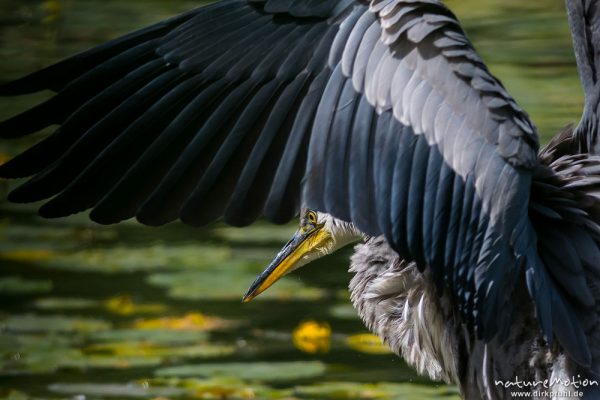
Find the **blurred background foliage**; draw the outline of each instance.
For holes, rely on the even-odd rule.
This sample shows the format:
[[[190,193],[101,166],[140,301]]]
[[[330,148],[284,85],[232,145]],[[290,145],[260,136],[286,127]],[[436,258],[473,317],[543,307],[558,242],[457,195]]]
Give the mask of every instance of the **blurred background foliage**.
[[[347,272],[348,250],[319,261],[284,279],[253,303],[242,305],[239,300],[250,283],[293,232],[295,224],[279,227],[259,222],[250,228],[236,229],[217,224],[204,229],[194,229],[174,223],[161,228],[145,228],[132,221],[109,227],[94,225],[83,215],[48,222],[35,216],[36,205],[10,205],[3,199],[16,182],[0,181],[0,399],[60,398],[93,399],[107,398],[294,399],[457,399],[456,389],[418,377],[373,336],[367,333],[350,305],[346,288],[350,277]],[[545,142],[566,123],[577,121],[583,104],[562,3],[555,0],[453,0],[447,2],[461,20],[483,58],[536,123]],[[0,0],[0,82],[10,80],[124,33],[202,4],[191,0]],[[50,96],[46,93],[0,100],[1,120]],[[28,138],[0,143],[0,161],[6,160],[48,132]]]

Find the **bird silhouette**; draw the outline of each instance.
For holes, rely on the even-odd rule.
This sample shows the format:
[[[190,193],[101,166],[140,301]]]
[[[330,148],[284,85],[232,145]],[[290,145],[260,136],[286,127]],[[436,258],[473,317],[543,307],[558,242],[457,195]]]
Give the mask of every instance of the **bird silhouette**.
[[[579,388],[586,399],[600,399],[600,171],[599,142],[600,4],[593,0],[566,0],[567,9],[585,100],[584,115],[576,128],[567,127],[540,151],[536,127],[478,56],[453,13],[438,0],[222,0],[118,38],[0,87],[0,95],[9,96],[48,90],[56,92],[52,98],[0,124],[0,137],[20,137],[57,124],[56,131],[0,167],[0,176],[10,178],[32,177],[8,195],[12,202],[46,201],[38,212],[45,218],[63,217],[91,208],[91,219],[106,225],[134,217],[145,225],[161,225],[177,219],[197,227],[221,218],[231,225],[246,226],[262,216],[273,223],[285,223],[300,213],[299,230],[245,295],[249,301],[285,274],[354,241],[360,241],[351,262],[353,303],[367,325],[421,373],[458,385],[464,399],[512,399],[517,381],[535,382],[518,389],[536,397],[536,390],[565,393],[575,380],[589,382]]]

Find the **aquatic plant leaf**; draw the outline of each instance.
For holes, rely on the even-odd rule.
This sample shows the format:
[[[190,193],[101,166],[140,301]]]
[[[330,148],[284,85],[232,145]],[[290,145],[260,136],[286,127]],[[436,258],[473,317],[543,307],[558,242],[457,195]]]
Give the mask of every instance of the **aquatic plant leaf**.
[[[187,396],[196,398],[221,400],[224,399],[232,400],[277,399],[283,399],[294,400],[291,396],[291,389],[275,389],[262,384],[250,383],[236,378],[224,377],[218,377],[206,379],[169,377],[160,377],[147,380],[150,386],[157,387],[174,387],[186,390]]]
[[[439,388],[431,386],[400,383],[392,383],[384,382],[373,384],[349,382],[325,382],[307,386],[297,386],[294,388],[293,395],[301,399],[311,399],[334,400],[342,399],[349,400],[393,399],[406,400],[460,400],[457,391],[446,386]]]
[[[0,260],[4,260],[22,262],[33,262],[37,263],[50,260],[58,254],[53,251],[45,249],[13,249],[9,250],[4,250],[0,251]]]
[[[212,316],[208,316],[198,312],[191,312],[179,317],[165,317],[149,319],[139,319],[134,323],[134,327],[138,329],[148,329],[152,330],[159,329],[177,330],[206,331],[230,327],[235,325],[234,321],[229,321]]]
[[[61,267],[82,268],[104,272],[133,271],[144,271],[160,269],[191,268],[209,267],[214,264],[226,261],[230,256],[230,250],[226,247],[191,244],[169,246],[158,244],[153,246],[130,248],[132,247],[117,247],[109,249],[97,249],[82,251],[66,256],[62,259],[56,259],[51,262],[52,266]]]
[[[289,224],[281,226],[275,226],[262,223],[257,223],[251,226],[242,229],[234,227],[225,226],[216,228],[214,232],[217,236],[230,242],[240,242],[246,244],[252,243],[253,244],[283,244],[287,242],[297,228],[297,223],[294,222]]]
[[[33,303],[33,305],[36,309],[43,310],[54,310],[58,311],[73,310],[78,310],[94,308],[100,308],[100,303],[99,301],[81,298],[59,297],[45,297],[36,299]]]
[[[391,352],[390,348],[385,344],[382,341],[379,337],[373,334],[369,333],[363,333],[351,335],[346,338],[346,342],[349,347],[355,350],[363,353],[372,354],[390,354]]]
[[[173,346],[159,345],[149,342],[138,342],[131,341],[127,342],[114,342],[95,344],[87,346],[84,350],[87,355],[96,354],[101,355],[108,354],[115,357],[132,358],[172,358],[177,357],[182,358],[210,358],[221,357],[233,354],[235,351],[235,347],[230,345],[221,345],[209,343]]]
[[[61,250],[57,251],[47,249],[21,248],[16,244],[10,249],[0,249],[0,259],[14,261],[35,263],[42,266],[75,271],[91,271],[105,273],[110,273],[159,270],[170,269],[208,268],[228,260],[231,256],[231,251],[226,247],[214,245],[210,246],[199,244],[184,244],[168,246],[159,244],[143,247],[125,247],[121,245],[117,247],[108,248],[104,247],[94,248],[84,247],[80,249]]]
[[[234,268],[224,268],[217,271],[189,271],[169,273],[158,273],[150,275],[148,283],[167,288],[169,295],[177,299],[200,300],[240,300],[248,287],[256,277],[258,273]],[[293,277],[289,277],[280,281],[254,300],[258,301],[273,300],[316,300],[321,298],[326,294],[322,288],[309,287]]]
[[[69,317],[57,315],[47,315],[25,314],[23,315],[12,315],[7,317],[0,321],[0,328],[7,331],[22,332],[92,332],[109,329],[112,325],[108,322],[103,320],[90,318],[78,317]]]
[[[140,329],[123,329],[102,331],[93,333],[90,337],[92,341],[101,342],[129,341],[144,342],[166,345],[172,344],[173,345],[203,342],[208,339],[208,335],[205,331],[193,330],[154,329],[148,329],[142,328]]]
[[[27,400],[31,398],[25,393],[21,391],[14,389],[8,389],[6,392],[0,391],[0,400]]]
[[[0,294],[30,294],[50,292],[53,286],[51,280],[39,280],[25,279],[19,276],[8,276],[0,278]]]
[[[150,387],[144,384],[132,383],[125,384],[115,383],[57,383],[49,386],[50,391],[62,394],[71,395],[80,395],[94,397],[101,397],[117,398],[121,397],[134,398],[144,398],[161,397],[180,396],[186,392],[180,388],[160,387]]]
[[[357,312],[351,304],[347,303],[339,303],[341,304],[336,304],[329,309],[329,313],[334,317],[338,319],[347,320],[358,320],[360,319]],[[347,294],[344,295],[347,297]]]
[[[104,301],[104,305],[107,310],[113,313],[121,315],[142,314],[149,314],[162,313],[166,311],[168,307],[166,305],[157,303],[135,303],[131,296],[126,294],[122,294],[111,297]]]
[[[160,377],[172,376],[185,377],[231,377],[245,380],[263,382],[284,381],[304,379],[317,377],[323,375],[326,370],[326,365],[318,361],[297,361],[293,362],[259,362],[237,363],[225,363],[197,364],[183,365],[156,370],[156,375]]]
[[[82,353],[73,346],[79,345],[80,337],[73,335],[67,337],[52,333],[43,335],[23,333],[15,334],[5,333],[0,336],[0,375],[14,375],[52,372],[59,368],[64,360],[78,360],[82,358]]]

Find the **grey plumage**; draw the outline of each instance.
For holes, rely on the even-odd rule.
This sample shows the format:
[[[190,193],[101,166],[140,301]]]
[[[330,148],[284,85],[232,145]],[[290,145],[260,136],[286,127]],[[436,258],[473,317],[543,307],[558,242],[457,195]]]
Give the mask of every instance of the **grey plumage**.
[[[540,164],[535,173],[533,195],[530,211],[536,224],[540,224],[540,251],[556,284],[570,286],[581,292],[576,295],[581,303],[590,305],[582,323],[591,352],[593,373],[585,372],[558,346],[549,344],[538,327],[535,306],[529,299],[527,288],[522,283],[512,293],[513,301],[521,306],[515,309],[510,330],[504,339],[482,340],[473,335],[459,322],[461,318],[453,307],[451,291],[438,287],[430,269],[420,273],[416,264],[403,260],[383,236],[367,238],[363,244],[357,245],[351,260],[350,272],[354,274],[350,284],[352,302],[366,325],[420,373],[435,379],[458,385],[467,399],[509,399],[514,388],[507,388],[497,385],[496,381],[511,381],[518,376],[521,381],[540,382],[547,380],[555,383],[547,390],[540,385],[525,389],[532,392],[542,390],[566,393],[573,388],[561,386],[564,381],[579,376],[598,381],[600,338],[600,273],[599,269],[600,251],[592,236],[581,231],[582,227],[589,225],[594,232],[598,227],[599,183],[596,178],[600,164],[600,156],[561,154],[570,148],[574,136],[571,128],[567,128],[540,152]],[[599,393],[597,385],[583,388],[585,398],[596,399]],[[563,221],[558,226],[546,219]]]
[[[467,398],[502,398],[508,395],[490,384],[494,376],[506,377],[535,364],[538,376],[575,371],[591,378],[599,375],[598,265],[600,261],[600,159],[591,153],[598,152],[598,68],[599,6],[592,0],[575,0],[566,2],[587,105],[576,132],[565,131],[540,153],[536,127],[480,59],[452,12],[438,0],[221,0],[92,49],[23,78],[0,86],[0,95],[14,95],[48,89],[58,91],[55,97],[0,124],[1,137],[19,137],[53,124],[61,125],[54,134],[0,167],[1,177],[34,177],[10,194],[11,201],[24,202],[50,199],[39,210],[43,217],[61,217],[91,208],[91,218],[104,224],[135,217],[144,224],[159,225],[178,219],[192,225],[203,225],[220,218],[236,227],[250,224],[263,214],[270,222],[285,223],[303,206],[320,211],[355,231],[373,237],[354,259],[369,263],[369,254],[383,252],[372,273],[355,264],[354,300],[369,324],[422,372],[459,384]],[[447,350],[435,341],[441,337],[453,343]],[[407,343],[419,342],[421,350],[406,350]],[[426,333],[428,314],[436,328]],[[404,327],[397,317],[414,317]]]
[[[575,132],[578,137],[573,150],[579,153],[600,153],[600,141],[595,133],[600,127],[599,121],[600,113],[600,7],[596,1],[592,0],[566,0],[569,21],[573,35],[573,42],[581,81],[585,96],[585,103],[582,118]]]
[[[351,300],[368,328],[378,335],[390,346],[392,350],[402,357],[421,374],[427,375],[432,379],[455,383],[459,381],[458,352],[458,344],[452,330],[446,323],[451,320],[445,313],[451,313],[451,309],[443,309],[442,305],[443,299],[438,297],[434,286],[418,270],[415,263],[409,263],[401,259],[383,237],[375,237],[367,240],[365,244],[358,244],[351,260],[350,270],[354,275],[350,283]],[[426,328],[422,324],[427,323]]]

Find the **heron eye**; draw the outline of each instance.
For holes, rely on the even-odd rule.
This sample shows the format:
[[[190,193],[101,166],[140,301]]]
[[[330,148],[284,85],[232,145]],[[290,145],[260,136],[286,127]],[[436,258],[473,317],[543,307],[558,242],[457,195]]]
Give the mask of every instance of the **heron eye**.
[[[312,225],[316,225],[317,221],[317,216],[315,212],[310,211],[310,212],[307,213],[307,218],[310,224],[311,223]]]

